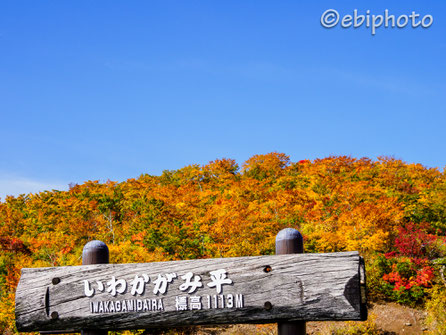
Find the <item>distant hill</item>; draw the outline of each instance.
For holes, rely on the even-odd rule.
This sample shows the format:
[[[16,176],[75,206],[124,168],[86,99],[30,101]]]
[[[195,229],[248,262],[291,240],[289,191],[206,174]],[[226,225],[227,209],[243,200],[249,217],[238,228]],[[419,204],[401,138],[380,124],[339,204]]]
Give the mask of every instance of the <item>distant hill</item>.
[[[220,159],[203,166],[193,165],[172,171],[164,171],[161,176],[144,175],[121,183],[89,181],[79,185],[71,185],[69,191],[44,192],[7,198],[0,205],[0,330],[14,331],[14,292],[22,267],[80,265],[83,245],[93,239],[103,240],[109,245],[111,262],[146,262],[166,260],[273,254],[274,250],[274,238],[278,231],[286,227],[296,228],[304,235],[305,252],[326,252],[357,250],[366,258],[369,276],[369,288],[372,299],[388,299],[411,305],[422,304],[433,288],[443,295],[439,270],[446,255],[446,173],[417,164],[408,164],[392,158],[380,158],[376,161],[366,158],[337,157],[291,162],[284,153],[271,153],[253,156],[240,167],[233,159]]]

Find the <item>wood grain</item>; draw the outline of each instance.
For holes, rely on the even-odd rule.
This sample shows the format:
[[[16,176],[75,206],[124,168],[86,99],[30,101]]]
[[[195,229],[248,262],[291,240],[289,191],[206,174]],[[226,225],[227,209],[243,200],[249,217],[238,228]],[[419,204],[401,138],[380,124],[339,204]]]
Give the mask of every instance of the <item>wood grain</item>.
[[[282,320],[361,320],[365,318],[365,299],[361,295],[360,279],[364,277],[364,269],[360,271],[361,261],[357,252],[303,254],[195,260],[133,264],[107,264],[64,267],[24,269],[16,292],[16,324],[19,331],[32,331],[98,329],[116,330],[172,327],[203,324],[256,323],[276,322]],[[91,302],[107,301],[111,304],[136,299],[149,301],[162,299],[163,310],[155,310],[95,313],[91,311]],[[221,293],[226,301],[226,308],[208,308],[207,295],[220,302],[216,289],[207,285],[212,282],[210,272],[224,268],[232,284],[223,285]],[[128,286],[126,291],[113,296],[105,290],[101,293],[95,281],[107,282],[113,277],[126,280]],[[176,310],[176,297],[200,296],[203,308],[199,310]],[[186,281],[180,278],[188,272],[201,276],[202,286],[192,293],[180,291],[178,287]],[[166,293],[156,295],[152,292],[157,275],[176,272],[177,278],[172,280]],[[130,283],[136,275],[148,274],[150,278],[143,295],[132,295]],[[243,307],[227,307],[229,294],[236,298],[243,294]],[[96,290],[92,297],[86,297],[84,290],[84,280],[88,280]]]

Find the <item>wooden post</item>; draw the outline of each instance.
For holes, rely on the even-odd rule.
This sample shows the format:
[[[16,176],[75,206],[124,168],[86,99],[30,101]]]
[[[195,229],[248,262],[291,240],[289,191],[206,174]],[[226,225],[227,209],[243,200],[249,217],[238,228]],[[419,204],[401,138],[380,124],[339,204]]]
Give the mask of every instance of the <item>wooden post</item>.
[[[303,239],[301,234],[295,229],[289,228],[285,228],[278,233],[276,237],[275,246],[276,255],[290,254],[299,253],[303,253]],[[293,322],[278,322],[278,335],[306,335],[306,325],[305,321],[295,321]]]
[[[109,250],[107,246],[103,241],[94,240],[89,242],[84,246],[82,256],[82,265],[103,264],[109,264]]]
[[[109,264],[109,250],[107,246],[103,241],[94,240],[89,242],[84,246],[82,256],[82,265],[103,264]],[[94,330],[82,330],[81,335],[107,335],[109,331],[96,329]]]

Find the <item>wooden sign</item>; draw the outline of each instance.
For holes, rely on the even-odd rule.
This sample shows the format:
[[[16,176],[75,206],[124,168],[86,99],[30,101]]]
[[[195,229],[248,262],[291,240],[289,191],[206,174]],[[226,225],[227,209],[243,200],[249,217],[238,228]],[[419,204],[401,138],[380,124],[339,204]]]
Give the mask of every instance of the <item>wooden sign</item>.
[[[16,324],[19,331],[33,331],[97,329],[133,329],[158,328],[205,324],[250,323],[265,323],[283,320],[362,320],[366,318],[365,294],[363,289],[365,278],[364,269],[357,252],[306,254],[210,259],[134,264],[107,264],[44,268],[24,268],[16,293]]]

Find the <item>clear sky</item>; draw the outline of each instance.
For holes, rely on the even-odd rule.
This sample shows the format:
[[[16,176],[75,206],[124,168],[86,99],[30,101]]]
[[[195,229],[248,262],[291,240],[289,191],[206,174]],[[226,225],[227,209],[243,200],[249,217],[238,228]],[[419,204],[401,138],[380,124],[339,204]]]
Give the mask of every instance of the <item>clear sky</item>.
[[[81,183],[87,180],[125,180],[145,173],[156,175],[191,164],[205,164],[217,158],[233,158],[240,164],[253,155],[277,151],[290,155],[292,161],[338,155],[374,158],[385,155],[443,170],[446,164],[446,1],[265,1],[261,0],[213,1],[11,1],[0,0],[0,197],[52,189],[67,189],[69,183]],[[422,17],[430,14],[434,21],[429,27],[377,28],[374,36],[366,26],[323,28],[320,16],[328,9],[336,9],[341,18],[358,10],[358,14],[383,15],[386,9],[397,18],[415,12]]]

